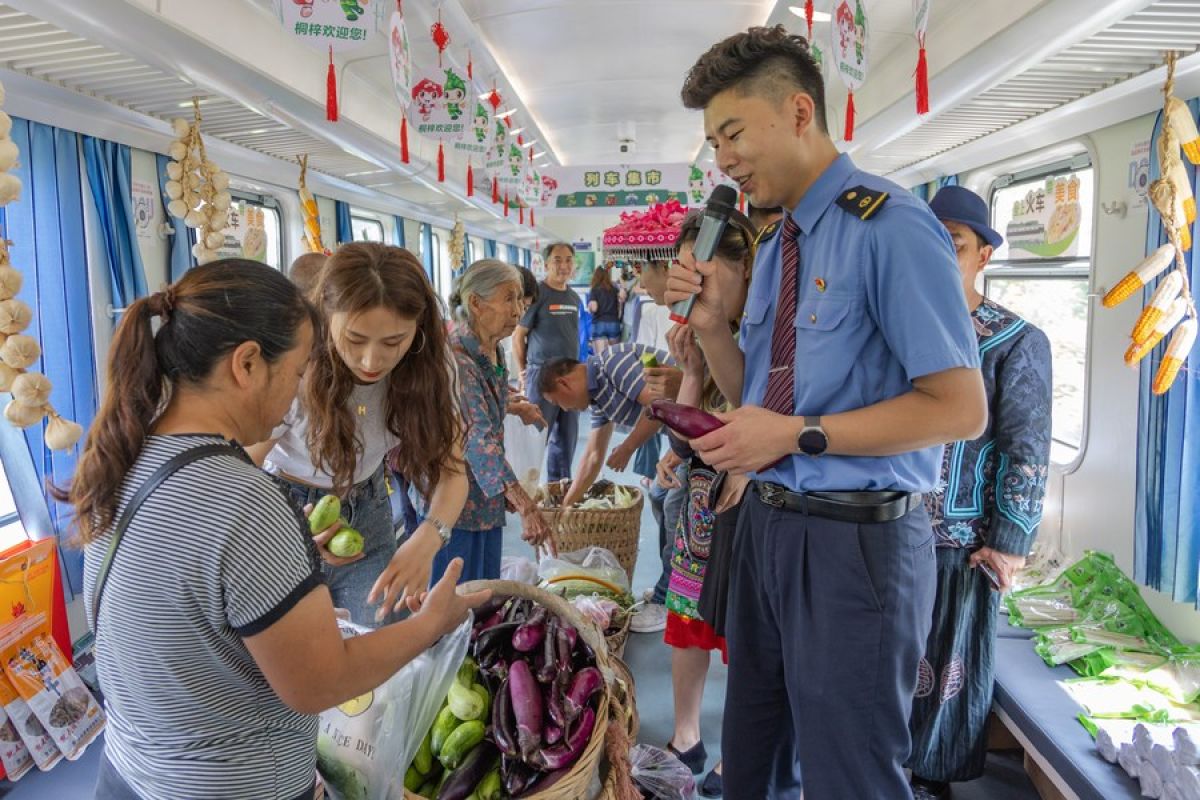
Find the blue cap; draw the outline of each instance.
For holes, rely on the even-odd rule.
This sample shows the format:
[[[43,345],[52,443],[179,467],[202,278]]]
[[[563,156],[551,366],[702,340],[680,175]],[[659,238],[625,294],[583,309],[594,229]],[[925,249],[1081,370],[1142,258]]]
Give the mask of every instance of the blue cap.
[[[993,247],[999,247],[1003,242],[1003,237],[989,225],[989,211],[986,202],[975,193],[963,187],[950,185],[939,189],[929,204],[932,211],[940,221],[961,223],[967,226],[981,236]]]

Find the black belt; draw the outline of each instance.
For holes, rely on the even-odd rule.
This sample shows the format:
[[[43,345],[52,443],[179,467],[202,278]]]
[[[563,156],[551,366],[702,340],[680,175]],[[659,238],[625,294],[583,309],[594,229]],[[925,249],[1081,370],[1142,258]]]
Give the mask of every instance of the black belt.
[[[884,523],[900,519],[923,503],[923,495],[918,492],[880,491],[856,491],[838,492],[830,491],[799,493],[791,491],[778,484],[761,481],[754,481],[755,490],[764,503],[775,508],[798,512],[831,520],[861,524]]]

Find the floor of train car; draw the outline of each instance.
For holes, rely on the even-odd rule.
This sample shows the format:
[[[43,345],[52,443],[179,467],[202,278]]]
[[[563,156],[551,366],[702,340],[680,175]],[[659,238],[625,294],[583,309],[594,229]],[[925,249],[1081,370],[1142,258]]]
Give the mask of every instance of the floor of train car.
[[[630,634],[624,656],[635,678],[640,725],[639,742],[663,747],[672,734],[673,714],[669,648],[663,643],[661,634]],[[9,800],[41,800],[48,797],[76,800],[91,797],[102,748],[97,746],[88,749],[79,761],[57,767],[48,773],[31,773],[15,785],[0,781],[0,796]],[[953,800],[1036,800],[1039,796],[1023,769],[1019,753],[990,753],[985,776],[973,782],[953,785]],[[702,737],[710,757],[706,769],[712,769],[720,754],[722,712],[727,670],[714,655],[705,690],[701,720]],[[656,581],[660,564],[657,554],[657,531],[647,503],[643,517],[639,555],[635,570],[634,591],[638,593]],[[520,529],[515,523],[505,528],[503,554],[529,556],[531,550],[520,538]],[[632,482],[631,473],[619,475],[605,469],[602,477],[623,482]],[[582,453],[588,426],[582,425],[577,457]]]

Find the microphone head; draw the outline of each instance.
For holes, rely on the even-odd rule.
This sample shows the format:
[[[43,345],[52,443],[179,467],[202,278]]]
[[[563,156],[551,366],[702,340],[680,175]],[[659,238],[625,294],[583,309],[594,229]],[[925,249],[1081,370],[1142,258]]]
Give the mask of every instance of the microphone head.
[[[706,210],[711,211],[722,210],[726,208],[732,209],[736,206],[738,198],[738,194],[737,190],[727,184],[721,184],[714,189],[710,196],[706,205]]]

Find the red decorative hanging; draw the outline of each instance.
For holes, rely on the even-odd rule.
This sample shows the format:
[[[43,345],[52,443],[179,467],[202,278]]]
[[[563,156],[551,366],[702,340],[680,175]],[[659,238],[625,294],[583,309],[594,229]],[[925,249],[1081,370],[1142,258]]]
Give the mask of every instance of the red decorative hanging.
[[[920,116],[929,112],[929,98],[928,69],[924,34],[918,35],[919,52],[915,75],[916,110]]]
[[[400,135],[401,161],[406,164],[410,163],[408,133],[407,116],[402,116]]]
[[[326,103],[326,117],[328,121],[335,122],[339,120],[338,109],[338,104],[336,80],[336,71],[333,56],[333,49],[331,45],[329,49],[329,63],[327,72],[326,87],[327,92]]]
[[[524,134],[518,134],[517,140],[518,146],[524,146],[523,135]]]
[[[441,12],[439,8],[438,19],[431,27],[431,36],[434,43],[438,50],[439,62],[439,68],[442,62],[442,55],[448,46],[451,40],[448,32],[441,22]]]
[[[847,142],[853,141],[853,137],[855,118],[854,96],[853,91],[849,91],[848,96],[845,121],[844,136],[844,140]]]
[[[438,156],[437,154],[438,177],[439,182],[445,182],[445,166],[444,149],[443,144],[439,141]]]
[[[511,129],[513,122],[513,115],[504,118],[505,126]]]
[[[530,228],[536,227],[535,219],[534,208],[530,207]]]
[[[509,216],[510,203],[509,200],[509,194],[507,189],[504,196],[504,216],[507,217]]]
[[[813,38],[814,5],[813,0],[806,0],[805,7],[805,17],[807,25],[809,43]]]
[[[492,181],[492,199],[491,197],[493,203],[498,203],[500,199],[499,196],[499,186],[497,178],[493,178]]]
[[[522,204],[519,208],[519,224],[524,225],[525,221],[524,207]]]
[[[466,188],[466,192],[468,197],[474,196],[474,187],[473,168],[471,163],[469,162],[467,167]]]
[[[468,50],[468,54],[467,75],[469,80],[473,80],[473,65],[470,50]]]
[[[502,99],[494,85],[493,88],[486,101],[491,105],[494,114],[498,112],[499,108],[502,103]]]

